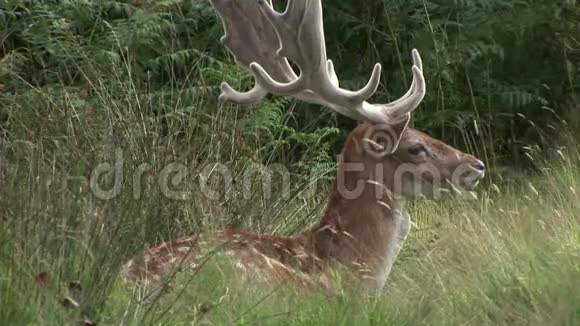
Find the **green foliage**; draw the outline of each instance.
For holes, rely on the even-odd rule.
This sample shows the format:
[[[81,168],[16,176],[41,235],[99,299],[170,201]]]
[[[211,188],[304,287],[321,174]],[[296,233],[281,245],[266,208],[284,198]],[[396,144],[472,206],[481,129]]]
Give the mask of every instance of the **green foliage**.
[[[424,57],[428,90],[422,109],[415,115],[417,126],[469,148],[493,164],[524,164],[522,146],[550,145],[555,132],[577,107],[578,78],[580,74],[579,11],[576,1],[419,1],[383,1],[360,5],[356,0],[325,4],[328,51],[337,64],[342,83],[347,87],[359,87],[364,81],[373,62],[383,62],[386,87],[381,87],[374,101],[389,101],[403,93],[409,81],[410,48],[418,48]],[[209,3],[204,1],[8,1],[0,8],[1,39],[0,56],[3,63],[0,73],[1,86],[5,93],[18,93],[30,87],[43,88],[55,85],[78,87],[81,94],[97,80],[108,83],[112,80],[129,80],[137,93],[155,94],[162,92],[167,96],[177,89],[207,93],[209,106],[217,95],[219,82],[226,80],[244,88],[252,84],[249,74],[233,66],[219,42],[221,26]],[[318,140],[327,133],[316,129],[337,126],[344,131],[324,139],[329,156],[337,151],[345,133],[353,126],[341,117],[337,123],[328,123],[329,113],[312,113],[310,109],[300,108],[268,128],[280,146],[290,146],[291,140],[306,140],[285,127],[311,134]],[[156,103],[162,111],[180,111],[175,102],[163,100]],[[278,159],[300,161],[305,153],[292,151],[293,157],[271,154]],[[248,118],[262,121],[266,111],[258,109],[254,115],[243,112]],[[258,151],[272,148],[272,137],[258,145]],[[275,104],[286,114],[289,101]],[[254,128],[248,133],[256,136]]]
[[[208,3],[173,1],[158,2],[76,1],[48,3],[44,1],[7,1],[2,9],[2,44],[0,56],[5,64],[0,68],[0,86],[4,91],[0,99],[3,104],[1,128],[15,139],[26,138],[13,122],[31,119],[38,125],[32,130],[43,130],[47,120],[63,118],[52,115],[52,111],[62,110],[63,106],[51,97],[67,100],[66,106],[75,112],[97,111],[96,116],[112,107],[120,111],[131,110],[132,117],[162,124],[151,128],[165,132],[170,124],[210,131],[218,118],[225,133],[214,136],[223,137],[221,146],[228,147],[224,142],[234,142],[236,138],[247,144],[244,154],[257,162],[266,163],[273,161],[312,168],[332,161],[328,135],[337,133],[330,127],[317,128],[314,124],[305,129],[301,120],[292,119],[285,111],[288,100],[265,102],[255,110],[246,110],[237,115],[241,121],[220,119],[215,113],[218,85],[224,80],[244,88],[252,82],[249,74],[226,60],[219,39],[222,32],[214,13]],[[30,106],[29,101],[46,102],[50,109],[36,111],[29,108],[19,113],[16,108]],[[315,157],[311,164],[305,163],[309,157]],[[180,134],[191,134],[192,131],[180,130]],[[225,130],[236,129],[234,134]],[[64,133],[53,130],[49,133]]]

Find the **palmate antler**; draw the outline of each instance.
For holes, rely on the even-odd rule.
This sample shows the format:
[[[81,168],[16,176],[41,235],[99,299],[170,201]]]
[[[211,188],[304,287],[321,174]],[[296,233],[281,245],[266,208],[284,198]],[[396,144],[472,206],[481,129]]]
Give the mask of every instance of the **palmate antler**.
[[[209,0],[219,13],[226,33],[222,41],[235,58],[238,63],[249,68],[254,76],[256,84],[253,89],[247,92],[238,92],[225,82],[221,85],[222,93],[219,100],[245,105],[257,103],[269,93],[281,96],[290,96],[305,102],[314,103],[326,106],[347,117],[376,124],[382,124],[398,121],[405,117],[419,105],[425,94],[425,82],[422,72],[422,62],[417,50],[413,50],[413,82],[407,93],[397,100],[386,104],[373,104],[366,102],[376,91],[380,81],[381,65],[377,63],[366,86],[356,92],[340,88],[332,61],[327,58],[324,34],[322,8],[321,0],[289,0],[286,10],[282,14],[275,11],[270,0]],[[289,64],[289,60],[296,64],[301,72],[298,77]]]

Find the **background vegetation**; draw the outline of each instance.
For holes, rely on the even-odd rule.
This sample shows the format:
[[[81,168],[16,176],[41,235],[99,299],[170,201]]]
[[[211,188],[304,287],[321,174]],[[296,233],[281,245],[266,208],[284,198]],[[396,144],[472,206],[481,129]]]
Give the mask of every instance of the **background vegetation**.
[[[274,97],[253,108],[221,107],[216,101],[222,79],[242,87],[251,87],[251,76],[234,63],[218,41],[223,32],[215,13],[205,0],[60,1],[6,0],[0,2],[0,259],[0,325],[73,324],[86,317],[104,324],[187,324],[196,323],[279,324],[527,324],[580,324],[580,240],[578,147],[580,68],[580,7],[575,0],[459,0],[431,1],[423,0],[331,1],[324,2],[328,49],[345,87],[361,87],[375,62],[384,63],[383,84],[373,101],[386,101],[399,97],[409,85],[410,49],[418,47],[425,61],[428,95],[413,120],[416,126],[484,159],[493,172],[476,202],[411,203],[417,225],[381,301],[368,302],[352,294],[330,298],[297,293],[290,287],[247,289],[227,267],[210,266],[184,284],[183,291],[164,297],[132,292],[117,282],[118,267],[134,252],[172,237],[226,227],[242,227],[285,235],[305,229],[317,219],[325,205],[325,190],[335,171],[334,157],[354,123],[325,109]],[[290,198],[267,198],[257,182],[249,192],[236,184],[209,200],[199,188],[224,182],[208,173],[217,161],[233,170],[235,182],[242,172],[281,162],[293,172]],[[100,163],[120,162],[123,173],[122,191],[110,201],[97,198],[90,186],[91,174]],[[163,168],[174,162],[186,165],[189,173],[175,188],[192,192],[185,200],[169,199],[161,193],[157,181]],[[80,309],[66,310],[58,304],[66,280],[79,280],[83,286]],[[135,193],[135,169],[144,162],[151,166]],[[43,270],[50,274],[50,285],[40,289],[33,277]],[[112,174],[99,181],[111,186]]]

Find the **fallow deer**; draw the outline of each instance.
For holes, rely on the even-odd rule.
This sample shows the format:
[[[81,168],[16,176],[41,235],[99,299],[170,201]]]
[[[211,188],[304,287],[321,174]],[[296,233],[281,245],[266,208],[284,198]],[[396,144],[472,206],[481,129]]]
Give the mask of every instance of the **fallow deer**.
[[[295,279],[307,283],[334,269],[343,267],[354,272],[365,286],[374,291],[382,289],[410,229],[410,217],[404,210],[404,199],[472,189],[484,175],[484,164],[479,160],[408,126],[411,112],[417,108],[425,95],[425,84],[421,59],[417,51],[413,50],[412,83],[407,93],[399,99],[387,104],[374,104],[367,102],[379,85],[381,65],[376,63],[368,84],[359,91],[351,91],[341,88],[331,60],[326,56],[321,0],[289,0],[285,11],[281,14],[275,10],[270,0],[209,0],[222,19],[225,31],[222,41],[239,64],[249,68],[255,79],[254,89],[244,93],[236,91],[226,83],[222,83],[220,100],[242,105],[255,104],[268,94],[292,97],[301,101],[323,105],[345,116],[362,121],[351,133],[340,155],[337,176],[328,199],[326,211],[320,222],[308,231],[293,237],[278,237],[237,230],[228,230],[212,235],[196,235],[169,241],[136,256],[123,267],[122,274],[126,282],[147,284],[161,282],[174,271],[198,264],[200,258],[209,246],[219,245],[238,266],[255,269],[267,277]],[[298,75],[288,62],[293,62],[299,69]]]

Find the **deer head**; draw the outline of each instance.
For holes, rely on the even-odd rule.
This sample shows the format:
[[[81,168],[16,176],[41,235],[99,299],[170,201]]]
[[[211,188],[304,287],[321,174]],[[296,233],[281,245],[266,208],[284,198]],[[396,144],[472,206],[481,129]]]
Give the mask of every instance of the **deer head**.
[[[460,194],[468,192],[475,188],[485,173],[485,167],[483,162],[468,154],[462,152],[420,131],[406,126],[406,121],[398,123],[374,125],[369,123],[364,123],[358,126],[351,134],[339,159],[340,163],[337,181],[339,186],[336,190],[340,192],[343,197],[355,197],[361,194],[370,180],[372,184],[379,184],[391,194],[400,198],[437,198],[446,194]]]

